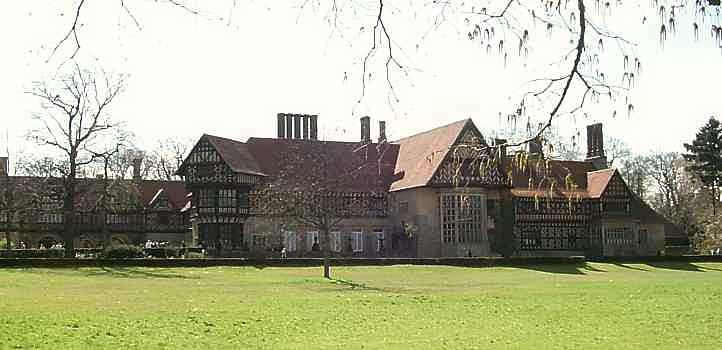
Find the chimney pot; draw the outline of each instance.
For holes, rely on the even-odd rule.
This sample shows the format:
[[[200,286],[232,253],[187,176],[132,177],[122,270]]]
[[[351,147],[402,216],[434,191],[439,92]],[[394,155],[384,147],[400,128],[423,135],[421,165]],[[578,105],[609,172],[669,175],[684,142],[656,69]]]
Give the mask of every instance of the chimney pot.
[[[7,157],[0,157],[0,176],[7,176],[9,173],[9,158]]]
[[[385,121],[379,121],[379,136],[378,143],[382,143],[387,141],[386,133],[385,130],[386,128]]]
[[[142,180],[141,169],[142,162],[143,160],[143,155],[139,155],[134,158],[133,159],[133,165],[132,163],[133,171],[133,180],[138,181]]]
[[[285,138],[285,115],[282,113],[278,113],[277,116],[278,137],[279,138]]]
[[[302,115],[302,128],[303,132],[302,134],[302,138],[306,140],[309,139],[309,115],[304,115],[306,114]]]
[[[591,161],[597,169],[604,169],[608,168],[607,160],[604,151],[603,126],[601,122],[587,126],[587,161]]]
[[[370,142],[370,118],[369,116],[365,116],[361,118],[360,117],[361,125],[361,141],[364,142]]]
[[[310,115],[310,133],[309,138],[312,140],[317,140],[317,115]]]
[[[298,139],[302,138],[301,137],[301,116],[297,114],[293,115],[293,121],[294,125],[293,126],[294,130],[294,134],[293,138]]]
[[[285,114],[286,122],[286,138],[290,139],[293,138],[293,123],[292,118],[293,118],[291,114]]]

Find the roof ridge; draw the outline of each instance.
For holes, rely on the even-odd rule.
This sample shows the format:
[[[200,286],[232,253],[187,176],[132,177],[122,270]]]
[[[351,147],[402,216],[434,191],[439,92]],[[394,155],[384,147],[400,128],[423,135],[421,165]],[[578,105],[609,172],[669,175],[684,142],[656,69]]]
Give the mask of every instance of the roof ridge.
[[[226,141],[229,141],[243,144],[244,142],[233,139],[228,138],[214,135],[204,133],[203,136],[205,137],[209,137],[219,139]]]
[[[600,169],[587,172],[588,173],[607,172],[608,171],[617,171],[617,169],[615,168],[606,168],[604,169]]]
[[[441,126],[431,129],[415,134],[390,142],[392,143],[396,143],[410,138],[415,137],[429,133],[436,131],[440,129],[446,128],[459,123],[466,123],[472,120],[470,119],[472,118],[467,118],[460,120]]]

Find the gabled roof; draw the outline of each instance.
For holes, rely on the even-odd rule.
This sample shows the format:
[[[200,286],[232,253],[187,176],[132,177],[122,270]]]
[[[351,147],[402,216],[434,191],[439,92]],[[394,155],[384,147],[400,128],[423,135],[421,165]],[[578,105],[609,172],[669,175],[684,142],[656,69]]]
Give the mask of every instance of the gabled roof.
[[[162,192],[168,199],[172,207],[175,209],[183,208],[188,200],[186,196],[188,192],[185,187],[185,182],[179,181],[142,180],[138,186],[140,204],[144,207],[149,206]]]
[[[316,181],[325,181],[325,186],[331,186],[343,191],[387,191],[393,172],[393,166],[398,150],[398,146],[386,143],[382,144],[372,143],[366,145],[356,142],[343,142],[296,139],[261,138],[252,137],[247,140],[246,145],[249,152],[256,160],[261,172],[275,178],[284,177],[284,181],[298,185],[309,185]]]
[[[551,160],[548,175],[543,183],[538,183],[542,177],[537,174],[535,160],[533,157],[528,160],[527,165],[523,171],[517,166],[513,165],[513,157],[507,157],[506,167],[505,172],[508,174],[511,170],[512,178],[510,191],[514,196],[525,197],[530,197],[537,196],[548,197],[551,189],[551,182],[555,183],[554,191],[551,193],[552,197],[567,197],[571,196],[576,197],[587,198],[589,195],[587,191],[588,184],[587,177],[587,173],[594,170],[594,166],[591,162],[577,161],[573,161]],[[567,181],[568,175],[575,186],[568,188]],[[532,183],[532,188],[529,188],[529,181],[530,177],[536,181]]]
[[[616,172],[616,169],[609,168],[611,169],[605,169],[594,171],[587,172],[587,191],[589,194],[590,198],[600,198],[606,189],[610,181],[613,177]]]
[[[200,138],[207,140],[217,151],[228,166],[235,172],[253,175],[266,176],[262,171],[257,162],[249,151],[247,145],[241,142],[221,137],[205,134]]]
[[[451,147],[458,138],[467,124],[473,125],[472,119],[465,119],[453,123],[395,141],[399,148],[394,173],[399,179],[391,184],[390,191],[395,191],[423,186],[427,185],[446,157]]]

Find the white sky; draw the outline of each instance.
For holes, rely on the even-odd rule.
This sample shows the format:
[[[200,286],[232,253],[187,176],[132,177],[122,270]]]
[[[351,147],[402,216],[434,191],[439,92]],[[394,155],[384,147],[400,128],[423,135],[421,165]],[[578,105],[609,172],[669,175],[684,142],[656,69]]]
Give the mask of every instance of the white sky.
[[[420,40],[430,26],[429,18],[401,10],[414,1],[388,1],[394,13],[388,12],[388,28],[403,51],[397,53],[403,64],[413,67],[410,77],[394,76],[400,101],[388,104],[389,93],[383,82],[376,77],[363,101],[356,106],[361,91],[360,64],[371,42],[372,12],[346,15],[344,36],[329,37],[331,27],[323,19],[324,12],[294,7],[303,1],[261,1],[227,0],[204,2],[204,17],[194,16],[160,1],[125,0],[143,28],[139,30],[115,1],[87,0],[79,35],[83,46],[77,60],[82,64],[100,65],[107,70],[130,74],[125,92],[114,102],[112,112],[116,118],[126,120],[141,147],[149,147],[159,139],[169,137],[198,138],[202,132],[242,140],[252,136],[275,137],[277,112],[319,114],[320,137],[351,141],[359,138],[359,116],[372,116],[372,137],[376,137],[377,120],[386,120],[389,139],[395,139],[465,118],[471,118],[486,136],[503,126],[498,115],[512,112],[510,99],[540,66],[531,61],[525,66],[516,60],[505,67],[501,59],[466,38],[467,27],[453,21]],[[595,121],[605,122],[605,135],[617,137],[629,144],[636,153],[657,150],[680,151],[682,142],[688,142],[710,115],[721,115],[720,84],[722,80],[722,54],[702,32],[703,40],[694,43],[689,19],[680,25],[677,35],[660,49],[657,26],[635,26],[647,12],[655,11],[643,7],[613,18],[626,36],[638,42],[644,70],[631,94],[635,110],[629,117],[625,111],[612,118],[608,108],[591,108],[587,119],[561,122],[564,129],[575,130]],[[8,133],[12,150],[33,148],[23,137],[31,127],[30,113],[39,107],[37,100],[27,94],[32,82],[51,76],[73,47],[67,44],[50,62],[46,62],[51,50],[71,24],[75,1],[27,0],[4,5],[0,14],[1,49],[0,80],[2,143]],[[371,72],[380,78],[383,72],[376,64]],[[545,53],[562,51],[550,45]]]

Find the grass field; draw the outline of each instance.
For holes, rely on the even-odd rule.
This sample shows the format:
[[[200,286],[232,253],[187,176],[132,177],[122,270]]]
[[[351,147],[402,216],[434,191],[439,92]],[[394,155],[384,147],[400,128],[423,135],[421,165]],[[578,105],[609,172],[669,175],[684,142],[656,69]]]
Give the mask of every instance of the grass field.
[[[320,268],[178,268],[0,269],[0,348],[92,349],[127,348],[340,349],[722,349],[722,263],[656,263],[646,264],[588,264],[584,266],[539,266],[524,268],[469,268],[430,266],[360,267],[334,268],[335,281],[320,279]]]

